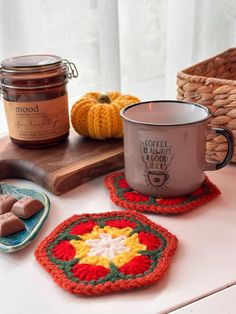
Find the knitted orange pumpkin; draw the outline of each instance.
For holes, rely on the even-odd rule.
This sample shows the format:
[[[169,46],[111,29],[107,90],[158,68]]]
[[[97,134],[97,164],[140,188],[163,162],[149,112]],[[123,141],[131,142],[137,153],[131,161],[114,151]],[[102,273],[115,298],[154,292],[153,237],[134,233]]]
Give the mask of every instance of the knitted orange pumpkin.
[[[123,134],[122,122],[119,113],[122,108],[130,104],[134,103],[139,102],[139,99],[133,96],[129,95],[123,95],[118,92],[110,92],[104,95],[98,92],[92,92],[86,94],[79,100],[73,105],[71,112],[71,118],[72,124],[74,128],[79,134],[90,137],[100,139],[113,138],[111,137],[121,138]]]

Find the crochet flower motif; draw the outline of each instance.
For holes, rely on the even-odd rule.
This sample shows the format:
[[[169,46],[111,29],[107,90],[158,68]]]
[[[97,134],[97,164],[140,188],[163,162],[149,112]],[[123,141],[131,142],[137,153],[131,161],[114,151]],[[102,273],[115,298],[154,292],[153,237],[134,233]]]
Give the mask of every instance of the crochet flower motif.
[[[159,213],[167,214],[171,214],[182,213],[187,212],[194,208],[198,207],[210,201],[214,198],[220,194],[220,192],[216,186],[206,177],[202,185],[195,191],[187,195],[182,196],[173,198],[167,198],[163,199],[157,198],[150,196],[144,195],[133,190],[128,184],[125,179],[124,172],[117,172],[107,176],[105,179],[105,184],[109,191],[111,200],[117,205],[123,208],[128,209],[139,211]]]
[[[112,212],[110,213],[74,216],[69,219],[62,224],[47,238],[40,244],[35,253],[37,259],[52,275],[57,282],[72,293],[81,294],[96,294],[107,293],[113,291],[148,285],[157,280],[164,274],[168,266],[169,259],[175,250],[177,242],[176,238],[161,227],[156,225],[140,214],[127,212]],[[106,288],[108,283],[111,291]],[[86,287],[90,287],[89,292]]]
[[[84,264],[102,266],[109,269],[111,261],[116,267],[119,267],[130,261],[134,257],[139,255],[139,250],[146,250],[147,246],[140,243],[137,232],[132,235],[131,234],[133,230],[126,221],[120,220],[118,227],[111,226],[107,225],[101,229],[97,224],[92,227],[91,231],[83,234],[79,230],[80,240],[74,240],[69,241],[70,245],[74,248],[74,258],[79,258],[79,264]],[[61,255],[60,244],[54,247],[53,252],[54,256],[60,259]],[[77,226],[71,230],[71,234],[78,234],[78,226]],[[93,225],[92,221],[88,221],[87,224],[92,226]],[[116,221],[110,222],[114,225]],[[81,224],[83,228],[86,224]],[[159,246],[162,243],[158,242]]]
[[[129,249],[125,244],[126,237],[122,235],[117,237],[118,238],[112,238],[111,234],[101,233],[98,239],[96,239],[86,240],[85,242],[90,248],[89,252],[88,253],[89,256],[103,256],[109,260],[110,262],[117,255],[121,253],[129,251]]]

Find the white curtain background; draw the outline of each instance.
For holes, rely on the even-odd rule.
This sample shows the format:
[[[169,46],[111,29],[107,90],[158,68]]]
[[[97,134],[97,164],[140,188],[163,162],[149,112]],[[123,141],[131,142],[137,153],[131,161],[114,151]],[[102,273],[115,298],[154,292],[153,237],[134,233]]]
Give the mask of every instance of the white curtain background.
[[[47,53],[56,54],[75,62],[79,71],[79,78],[69,81],[69,96],[74,99],[89,91],[100,91],[119,90],[124,93],[130,93],[137,96],[142,100],[165,99],[176,98],[176,73],[180,70],[195,63],[234,46],[236,42],[236,0],[102,0],[0,0],[0,61],[11,56],[34,53]],[[0,124],[0,132],[6,130],[5,117],[1,103]]]

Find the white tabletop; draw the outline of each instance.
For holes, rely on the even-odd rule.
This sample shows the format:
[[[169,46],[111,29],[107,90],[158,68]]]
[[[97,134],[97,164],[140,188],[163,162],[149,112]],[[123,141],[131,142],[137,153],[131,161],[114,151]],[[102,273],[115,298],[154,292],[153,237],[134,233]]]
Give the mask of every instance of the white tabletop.
[[[171,312],[171,314],[190,314],[188,313],[195,314],[235,314],[236,312],[236,287],[234,284],[234,286],[227,288],[224,289],[220,291],[191,304],[183,307],[175,311]]]
[[[236,165],[231,165],[221,170],[207,173],[211,180],[220,188],[222,195],[208,204],[185,214],[174,216],[146,215],[152,220],[166,228],[177,236],[179,240],[178,248],[174,256],[168,273],[161,281],[148,288],[122,293],[118,293],[97,297],[79,297],[70,294],[55,284],[52,279],[35,260],[33,253],[40,241],[62,221],[74,214],[100,212],[120,209],[109,200],[108,193],[103,184],[103,178],[97,179],[81,186],[59,197],[45,191],[34,183],[22,180],[4,180],[22,187],[34,188],[46,192],[51,200],[51,211],[48,219],[40,234],[26,249],[14,254],[0,254],[0,313],[5,314],[52,314],[56,313],[85,314],[101,313],[118,314],[152,314],[169,312],[232,285],[236,284],[236,191],[235,187]]]

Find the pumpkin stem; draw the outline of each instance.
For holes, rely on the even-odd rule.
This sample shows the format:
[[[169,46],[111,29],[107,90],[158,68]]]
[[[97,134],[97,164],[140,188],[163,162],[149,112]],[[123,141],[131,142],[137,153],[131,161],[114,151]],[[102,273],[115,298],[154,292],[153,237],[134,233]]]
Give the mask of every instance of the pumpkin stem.
[[[109,103],[107,104],[111,103],[111,100],[109,96],[105,94],[101,94],[98,99],[98,103]]]

